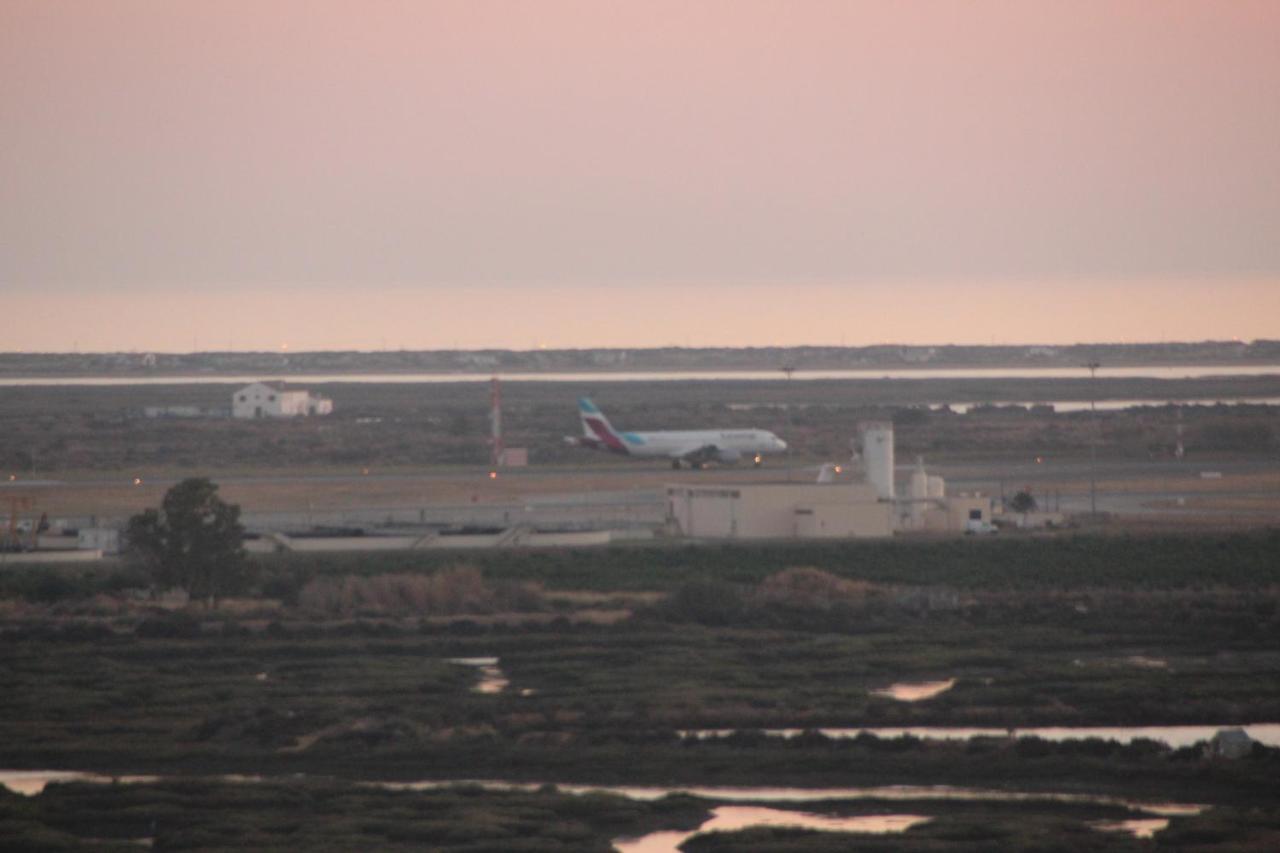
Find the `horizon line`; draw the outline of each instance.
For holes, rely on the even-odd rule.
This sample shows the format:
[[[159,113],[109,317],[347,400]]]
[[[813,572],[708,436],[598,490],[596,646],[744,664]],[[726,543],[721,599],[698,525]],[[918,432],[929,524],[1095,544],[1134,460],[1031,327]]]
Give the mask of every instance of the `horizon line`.
[[[870,344],[825,343],[785,344],[703,345],[689,344],[651,344],[636,346],[543,346],[519,348],[491,346],[469,347],[444,347],[314,348],[294,350],[287,348],[210,349],[176,350],[150,348],[74,350],[0,350],[0,358],[19,356],[42,356],[161,355],[170,356],[231,355],[271,355],[294,356],[341,353],[363,354],[396,353],[471,353],[494,352],[521,354],[589,352],[638,352],[672,350],[701,351],[792,350],[813,349],[844,350],[864,350],[888,348],[917,349],[942,349],[947,348],[992,349],[1025,348],[1066,349],[1082,347],[1147,347],[1237,345],[1249,347],[1269,343],[1280,343],[1280,338],[1259,337],[1247,340],[1236,338],[1207,338],[1195,340],[1081,341],[1070,343],[1051,343],[1034,341],[971,343],[911,343],[890,341]]]

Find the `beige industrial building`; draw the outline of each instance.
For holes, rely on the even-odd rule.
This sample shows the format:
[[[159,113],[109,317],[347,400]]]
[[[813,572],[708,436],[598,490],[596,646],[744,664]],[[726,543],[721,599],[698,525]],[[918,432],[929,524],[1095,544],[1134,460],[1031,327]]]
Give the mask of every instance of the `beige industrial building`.
[[[957,496],[948,496],[933,500],[919,512],[919,523],[912,526],[918,530],[930,532],[974,533],[990,531],[992,519],[992,500],[989,496],[962,494]]]
[[[897,501],[898,510],[897,529],[905,531],[983,533],[992,532],[992,501],[990,497],[979,494],[962,493],[950,496],[946,494],[946,485],[943,478],[929,475],[924,466],[923,459],[919,458],[909,480],[908,496]]]
[[[824,466],[816,483],[791,483],[693,486],[671,485],[667,487],[667,526],[670,532],[692,538],[729,539],[841,539],[890,536],[899,531],[970,533],[993,533],[991,498],[977,494],[947,495],[943,478],[929,475],[920,459],[910,478],[906,497],[896,494],[893,425],[879,421],[862,424],[856,446],[854,465],[861,477],[853,482],[834,482],[835,465]]]
[[[859,482],[838,484],[759,484],[724,486],[700,486],[672,485],[667,488],[669,526],[676,532],[691,538],[744,539],[887,537],[893,533],[893,505],[880,500],[872,483]]]

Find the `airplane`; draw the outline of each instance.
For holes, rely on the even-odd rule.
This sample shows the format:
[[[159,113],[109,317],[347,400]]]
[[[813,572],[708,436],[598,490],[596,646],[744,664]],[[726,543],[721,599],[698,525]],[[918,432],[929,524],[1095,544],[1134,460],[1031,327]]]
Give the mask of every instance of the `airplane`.
[[[610,424],[607,418],[589,398],[583,397],[577,401],[583,429],[582,437],[566,436],[565,441],[568,445],[584,447],[640,458],[668,458],[676,470],[686,465],[697,470],[709,463],[735,463],[748,455],[758,467],[762,462],[762,454],[785,451],[787,444],[770,431],[755,429],[738,429],[679,431],[618,432]]]

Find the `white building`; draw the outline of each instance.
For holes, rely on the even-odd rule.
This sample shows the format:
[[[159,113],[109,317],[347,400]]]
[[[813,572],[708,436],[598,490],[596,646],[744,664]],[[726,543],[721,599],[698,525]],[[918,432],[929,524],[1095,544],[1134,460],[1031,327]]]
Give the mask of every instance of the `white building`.
[[[330,399],[314,395],[304,389],[288,389],[281,383],[258,382],[237,390],[232,397],[232,413],[235,418],[288,417],[331,414],[334,405]]]

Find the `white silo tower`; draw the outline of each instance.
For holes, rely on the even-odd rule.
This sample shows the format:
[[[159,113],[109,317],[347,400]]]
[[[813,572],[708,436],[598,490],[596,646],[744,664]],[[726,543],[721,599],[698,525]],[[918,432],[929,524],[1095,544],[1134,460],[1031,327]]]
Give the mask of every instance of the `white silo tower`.
[[[930,475],[927,480],[927,493],[929,498],[934,499],[941,499],[945,497],[945,482],[944,478],[940,476]]]
[[[895,497],[894,476],[894,436],[892,423],[887,421],[878,421],[861,424],[862,461],[867,481],[875,487],[878,497],[883,500],[891,500]]]
[[[910,511],[911,526],[916,529],[923,527],[928,493],[928,483],[930,478],[925,468],[922,456],[917,456],[916,468],[911,473],[909,483]]]
[[[922,501],[928,497],[928,483],[929,477],[925,468],[922,456],[917,456],[917,463],[911,474],[909,483],[910,497],[912,501]]]

